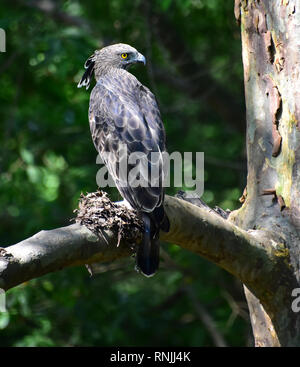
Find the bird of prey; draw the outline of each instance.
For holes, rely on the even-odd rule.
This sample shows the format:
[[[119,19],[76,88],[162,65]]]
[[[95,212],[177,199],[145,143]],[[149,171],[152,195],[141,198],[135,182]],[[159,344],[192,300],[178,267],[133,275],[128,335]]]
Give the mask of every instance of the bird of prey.
[[[159,262],[159,230],[169,231],[169,222],[163,207],[164,196],[163,179],[164,174],[163,159],[163,154],[166,150],[165,141],[165,132],[157,102],[152,92],[140,82],[135,76],[128,72],[130,66],[137,63],[146,63],[145,57],[134,48],[126,44],[119,43],[97,50],[87,60],[84,66],[86,70],[77,87],[85,86],[88,90],[93,73],[97,82],[90,95],[89,114],[90,128],[94,144],[105,164],[121,195],[131,207],[139,212],[144,222],[144,230],[142,243],[138,247],[136,255],[136,264],[139,271],[147,277],[154,275],[158,268]],[[134,153],[141,157],[133,162],[127,159],[127,177],[121,175],[121,169],[120,146],[125,147],[128,156]],[[140,168],[135,180],[129,179],[128,174],[135,167]]]

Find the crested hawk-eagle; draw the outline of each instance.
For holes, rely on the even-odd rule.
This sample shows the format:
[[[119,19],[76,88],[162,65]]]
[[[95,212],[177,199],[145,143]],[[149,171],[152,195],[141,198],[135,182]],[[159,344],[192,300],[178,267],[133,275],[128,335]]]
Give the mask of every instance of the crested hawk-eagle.
[[[86,70],[77,87],[85,86],[88,90],[93,73],[97,82],[90,95],[89,114],[90,128],[94,144],[104,162],[120,193],[130,206],[141,214],[144,224],[144,231],[142,243],[138,247],[136,257],[137,268],[146,276],[152,276],[158,268],[159,262],[159,229],[168,230],[168,220],[164,212],[163,205],[164,197],[163,178],[164,174],[163,157],[166,151],[165,142],[165,132],[156,98],[150,90],[137,80],[135,76],[127,71],[130,66],[137,63],[145,63],[145,57],[134,48],[126,44],[119,43],[95,51],[93,55],[89,57],[84,66]],[[137,175],[129,178],[129,174],[138,168]],[[134,160],[128,159],[133,153],[137,155]],[[121,156],[125,150],[126,156],[125,161]],[[124,161],[126,166],[124,171]]]

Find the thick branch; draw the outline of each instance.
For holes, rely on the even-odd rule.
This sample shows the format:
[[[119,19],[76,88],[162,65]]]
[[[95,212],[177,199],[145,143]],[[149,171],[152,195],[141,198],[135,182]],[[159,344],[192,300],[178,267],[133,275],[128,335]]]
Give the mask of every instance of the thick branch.
[[[105,237],[99,238],[86,227],[76,223],[69,226],[40,232],[29,238],[12,246],[0,250],[0,287],[4,289],[8,289],[26,281],[43,275],[52,272],[57,271],[69,266],[73,266],[96,262],[108,262],[130,254],[130,247],[123,244],[116,248],[117,239],[111,231],[103,231]]]
[[[165,209],[171,224],[169,233],[161,233],[161,239],[175,244],[204,257],[230,272],[238,278],[257,295],[259,299],[267,304],[272,303],[272,307],[276,307],[276,293],[277,287],[286,282],[289,276],[288,267],[285,263],[285,254],[265,240],[260,232],[255,232],[255,235],[240,229],[214,212],[201,208],[179,199],[167,196],[165,202]],[[6,290],[23,282],[66,267],[98,262],[108,262],[132,254],[132,245],[122,239],[118,247],[118,234],[110,230],[102,230],[100,239],[86,227],[77,223],[69,226],[48,231],[42,231],[32,237],[12,246],[2,249],[0,260],[0,287]]]

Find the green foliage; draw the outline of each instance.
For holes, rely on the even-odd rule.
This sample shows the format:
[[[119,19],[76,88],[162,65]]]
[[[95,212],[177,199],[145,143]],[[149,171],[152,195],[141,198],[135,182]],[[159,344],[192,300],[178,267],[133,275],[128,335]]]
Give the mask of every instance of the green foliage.
[[[76,1],[52,2],[59,5],[57,12],[48,13],[26,5],[27,1],[11,2],[7,0],[0,3],[0,27],[7,31],[7,53],[0,53],[0,192],[1,246],[18,242],[42,229],[49,229],[69,224],[81,192],[96,191],[96,153],[91,140],[87,118],[89,91],[75,87],[83,72],[83,64],[93,51],[108,43],[123,42],[129,43],[145,54],[148,60],[148,68],[136,67],[132,72],[154,91],[158,99],[166,128],[169,151],[205,152],[205,192],[203,197],[210,206],[216,205],[235,210],[245,180],[244,155],[244,136],[212,106],[208,106],[202,95],[193,97],[180,87],[180,83],[191,83],[177,68],[179,62],[185,62],[180,54],[175,58],[150,23],[142,1],[117,0],[92,2]],[[134,261],[130,259],[117,263],[116,269],[104,268],[103,273],[91,279],[84,268],[72,268],[31,281],[9,291],[7,295],[7,313],[0,313],[0,346],[124,345],[197,346],[214,345],[213,339],[197,313],[197,307],[184,290],[187,285],[191,286],[199,301],[209,314],[228,345],[246,345],[249,327],[248,321],[233,312],[233,304],[244,302],[241,285],[228,274],[208,262],[173,245],[164,246],[177,266],[172,270],[165,261],[160,272],[152,279],[145,279],[134,271]],[[170,34],[177,32],[196,62],[207,67],[203,72],[208,74],[231,95],[234,100],[243,105],[241,56],[239,31],[234,21],[232,2],[217,0],[156,0],[150,5],[159,20],[166,16],[171,24]],[[115,200],[120,196],[115,190],[108,190]],[[211,85],[203,85],[204,94],[210,92]],[[172,188],[168,192],[173,195],[178,189]],[[227,293],[235,301],[229,303]],[[174,79],[179,83],[175,86],[171,83]],[[162,73],[170,78],[161,78]]]

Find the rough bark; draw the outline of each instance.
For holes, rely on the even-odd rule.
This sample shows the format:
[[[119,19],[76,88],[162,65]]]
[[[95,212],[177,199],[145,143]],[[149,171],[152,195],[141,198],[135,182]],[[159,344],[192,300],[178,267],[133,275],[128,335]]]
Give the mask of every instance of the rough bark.
[[[231,214],[230,220],[243,229],[260,229],[271,233],[275,241],[281,244],[281,251],[288,254],[288,261],[293,272],[293,281],[277,289],[276,296],[283,302],[276,308],[270,307],[272,300],[264,302],[261,298],[257,299],[246,290],[254,334],[256,338],[256,345],[300,345],[300,328],[299,319],[291,308],[291,293],[293,288],[299,287],[300,193],[299,167],[300,161],[299,137],[300,117],[300,59],[299,50],[300,28],[300,4],[294,0],[244,0],[235,2],[235,13],[241,23],[245,90],[247,114],[247,145],[248,165],[247,194],[243,206],[237,211]],[[282,292],[287,295],[279,297]]]

